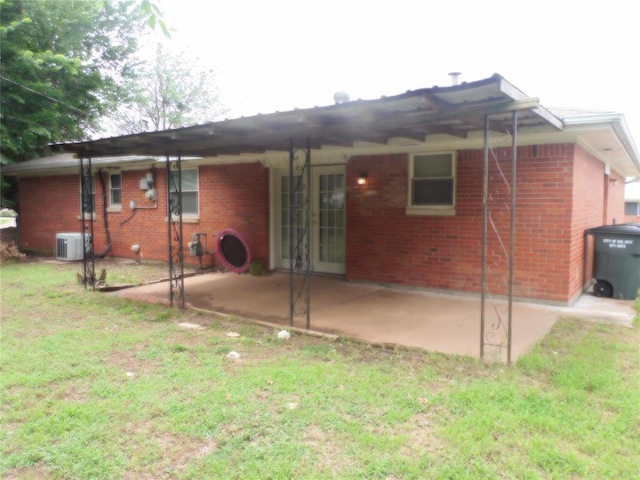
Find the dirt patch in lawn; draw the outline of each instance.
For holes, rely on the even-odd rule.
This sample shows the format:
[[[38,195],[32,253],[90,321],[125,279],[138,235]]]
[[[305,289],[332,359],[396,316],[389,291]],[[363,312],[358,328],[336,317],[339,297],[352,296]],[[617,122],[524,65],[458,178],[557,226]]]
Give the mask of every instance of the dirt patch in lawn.
[[[130,450],[137,443],[141,443],[140,447],[147,451],[153,456],[152,451],[161,453],[159,458],[150,465],[142,469],[136,469],[125,472],[122,478],[126,480],[173,478],[182,470],[193,463],[194,459],[199,459],[215,452],[219,446],[213,438],[195,439],[187,436],[165,431],[156,431],[150,423],[146,425],[140,425],[132,431],[126,437],[132,439],[125,450]]]
[[[167,262],[151,260],[139,260],[117,257],[107,257],[100,259],[95,259],[95,273],[98,277],[104,268],[106,271],[105,285],[132,284],[141,284],[149,282],[159,281],[169,277],[169,267]],[[54,257],[40,255],[36,253],[29,253],[24,261],[29,262],[40,262],[55,265],[57,269],[68,270],[71,272],[83,273],[84,265],[82,261],[64,261],[58,260]],[[187,276],[201,271],[199,267],[195,265],[184,264],[184,272]]]
[[[149,349],[149,345],[145,344],[138,344],[130,350],[124,350],[113,352],[106,361],[107,365],[112,366],[122,371],[122,375],[130,378],[134,378],[139,375],[156,371],[161,363],[159,357],[156,362],[152,359],[140,358]]]
[[[41,464],[37,464],[30,467],[25,467],[8,470],[3,478],[5,480],[39,480],[52,477],[52,470]]]

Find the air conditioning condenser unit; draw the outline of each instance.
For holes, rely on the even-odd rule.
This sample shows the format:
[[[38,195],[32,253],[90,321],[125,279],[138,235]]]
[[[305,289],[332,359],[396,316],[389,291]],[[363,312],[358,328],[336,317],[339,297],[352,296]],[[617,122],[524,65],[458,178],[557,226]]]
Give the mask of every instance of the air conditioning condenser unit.
[[[56,259],[67,261],[83,260],[83,233],[58,233],[56,236]],[[85,249],[87,254],[91,254],[91,238],[90,234],[85,234]]]

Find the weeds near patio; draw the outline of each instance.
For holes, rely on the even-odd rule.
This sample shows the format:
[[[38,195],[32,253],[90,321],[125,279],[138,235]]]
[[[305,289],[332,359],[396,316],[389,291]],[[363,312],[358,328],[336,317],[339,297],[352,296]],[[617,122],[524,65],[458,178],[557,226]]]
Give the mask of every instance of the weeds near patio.
[[[359,344],[294,335],[287,341],[278,340],[275,330],[192,312],[182,312],[87,291],[75,283],[73,267],[31,263],[2,267],[2,430],[0,436],[0,475],[4,478],[344,478],[635,478],[640,468],[640,391],[639,330],[568,319],[558,323],[544,341],[514,366],[485,365],[469,358],[371,349]],[[180,328],[180,321],[206,325],[204,330]],[[230,351],[239,351],[240,359],[226,358]]]

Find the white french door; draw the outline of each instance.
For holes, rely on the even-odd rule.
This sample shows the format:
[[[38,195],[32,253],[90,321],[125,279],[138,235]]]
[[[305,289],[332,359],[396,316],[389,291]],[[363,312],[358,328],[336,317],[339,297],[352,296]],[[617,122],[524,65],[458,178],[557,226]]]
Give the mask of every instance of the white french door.
[[[312,270],[319,272],[341,274],[345,273],[345,167],[317,167],[312,170],[312,179],[313,185],[312,192]]]
[[[343,274],[345,269],[345,166],[326,166],[324,167],[312,167],[311,176],[311,259],[311,271],[322,273]],[[292,185],[289,181],[289,172],[285,170],[275,170],[275,252],[275,268],[289,268],[290,196],[291,190],[296,190],[297,205],[304,204],[305,194],[304,178],[296,177]],[[296,215],[301,225],[306,214],[305,208],[298,208]],[[301,226],[295,234],[295,238],[304,234]]]

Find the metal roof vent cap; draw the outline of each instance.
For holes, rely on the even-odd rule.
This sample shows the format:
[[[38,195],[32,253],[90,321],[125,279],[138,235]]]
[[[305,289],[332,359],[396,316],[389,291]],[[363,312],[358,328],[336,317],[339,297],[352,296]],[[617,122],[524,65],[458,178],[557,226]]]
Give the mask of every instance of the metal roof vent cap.
[[[451,72],[447,74],[451,77],[451,86],[456,86],[460,84],[459,78],[461,74],[461,72]]]
[[[350,98],[349,94],[343,91],[339,91],[334,94],[333,97],[335,104],[340,104],[344,103],[349,102]]]

